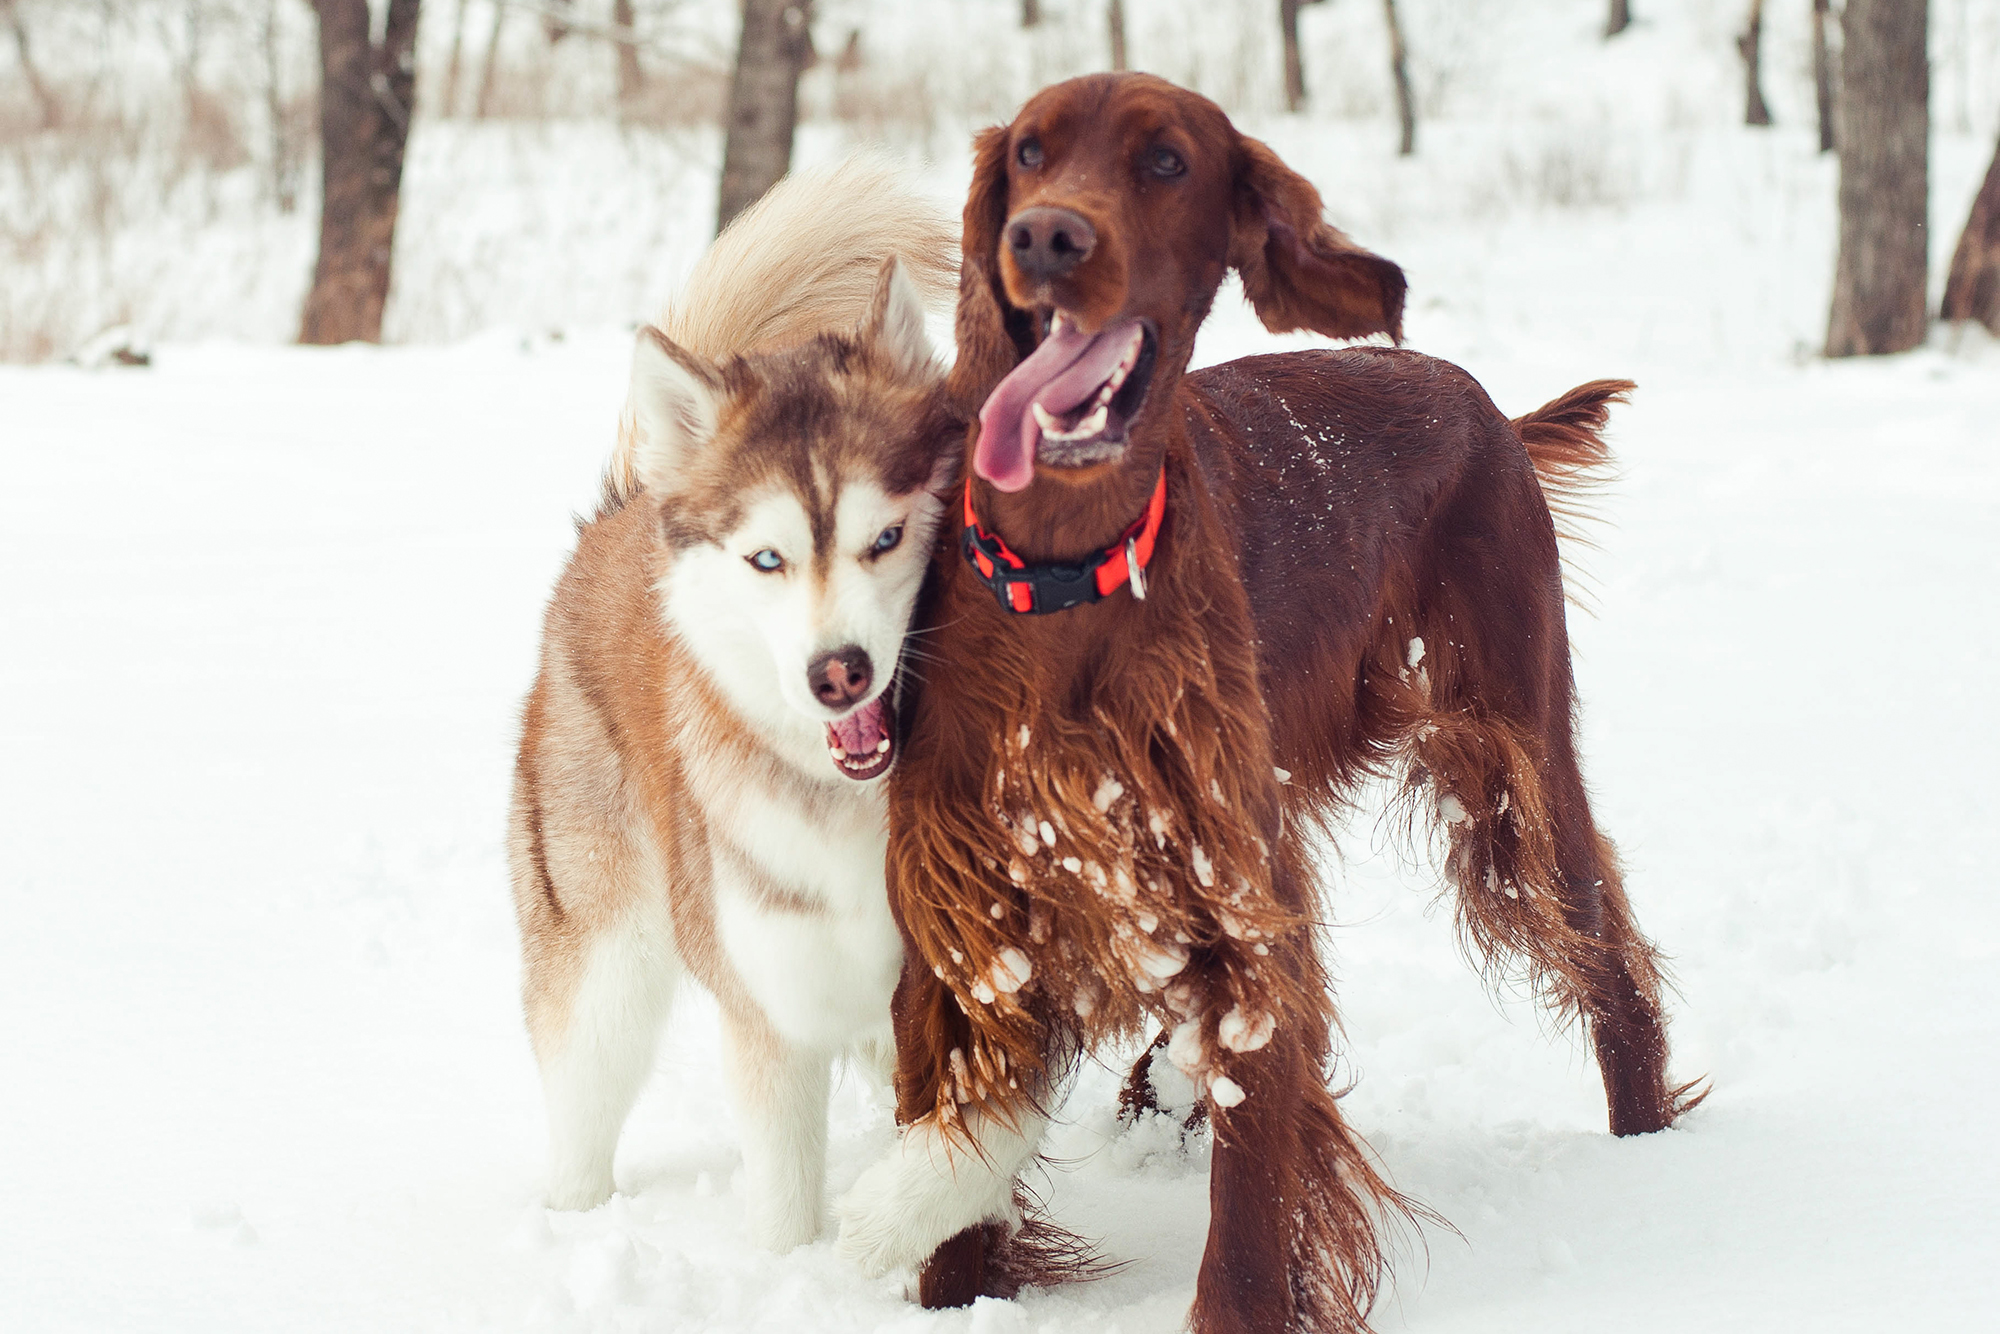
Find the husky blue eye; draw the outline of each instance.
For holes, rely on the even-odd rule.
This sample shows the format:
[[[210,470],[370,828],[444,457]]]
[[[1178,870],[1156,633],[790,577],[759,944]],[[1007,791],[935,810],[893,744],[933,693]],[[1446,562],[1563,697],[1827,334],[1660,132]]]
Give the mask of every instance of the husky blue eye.
[[[885,529],[874,542],[872,550],[877,554],[885,553],[895,548],[900,542],[903,531],[901,524]]]
[[[783,569],[785,563],[781,555],[773,549],[765,548],[754,553],[746,559],[761,572],[776,572]]]

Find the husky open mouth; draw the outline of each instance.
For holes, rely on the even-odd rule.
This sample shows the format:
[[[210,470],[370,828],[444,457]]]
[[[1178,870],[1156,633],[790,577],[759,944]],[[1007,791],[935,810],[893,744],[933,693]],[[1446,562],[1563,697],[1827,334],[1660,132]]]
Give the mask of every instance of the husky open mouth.
[[[1080,467],[1117,460],[1126,448],[1128,426],[1143,405],[1156,358],[1157,336],[1147,321],[1133,317],[1115,321],[1095,335],[1083,334],[1066,314],[1056,311],[1040,347],[1009,374],[987,399],[980,412],[981,430],[975,456],[975,470],[1002,491],[1019,491],[1031,483],[1037,462],[1053,467]]]
[[[894,758],[894,744],[888,727],[887,693],[862,706],[849,715],[826,726],[830,754],[838,771],[850,778],[863,781],[875,778],[886,772]]]

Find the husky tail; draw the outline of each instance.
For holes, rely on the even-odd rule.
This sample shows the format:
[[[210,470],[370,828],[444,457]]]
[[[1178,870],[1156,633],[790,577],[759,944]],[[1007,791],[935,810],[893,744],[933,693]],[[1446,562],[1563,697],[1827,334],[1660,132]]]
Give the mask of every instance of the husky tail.
[[[858,156],[833,165],[785,177],[726,227],[698,262],[659,327],[674,344],[712,361],[857,325],[868,312],[880,270],[890,255],[898,255],[929,306],[942,309],[955,300],[959,252],[957,219],[915,190],[902,170],[880,157]],[[608,498],[621,503],[637,490],[631,410],[628,403],[606,480]]]

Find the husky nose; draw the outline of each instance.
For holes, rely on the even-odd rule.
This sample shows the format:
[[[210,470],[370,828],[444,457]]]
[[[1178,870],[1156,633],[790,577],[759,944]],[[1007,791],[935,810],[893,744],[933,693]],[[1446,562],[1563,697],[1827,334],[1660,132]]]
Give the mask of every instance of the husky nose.
[[[851,645],[817,655],[807,665],[808,682],[815,697],[830,709],[844,709],[866,695],[872,681],[872,665],[868,655],[861,647]]]
[[[1065,275],[1083,261],[1094,249],[1096,238],[1093,226],[1075,211],[1044,206],[1025,209],[1009,220],[1006,229],[1007,243],[1020,270],[1032,280],[1049,281]]]

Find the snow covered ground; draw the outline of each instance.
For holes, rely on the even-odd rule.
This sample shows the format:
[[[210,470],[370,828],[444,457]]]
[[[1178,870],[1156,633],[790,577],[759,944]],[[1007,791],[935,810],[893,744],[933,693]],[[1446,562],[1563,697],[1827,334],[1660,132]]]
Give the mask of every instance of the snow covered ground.
[[[297,350],[234,342],[168,342],[148,370],[0,367],[0,1327],[25,1331],[854,1330],[1014,1334],[1177,1329],[1207,1223],[1203,1168],[1110,1125],[1114,1069],[1085,1070],[1046,1185],[1056,1212],[1130,1266],[1095,1285],[930,1315],[815,1246],[774,1258],[745,1243],[734,1129],[706,1008],[684,1006],[619,1157],[620,1196],[588,1216],[541,1210],[541,1103],[519,1016],[501,841],[516,709],[532,673],[541,606],[608,449],[630,340],[602,305],[631,258],[608,243],[569,335],[528,334],[564,296],[520,238],[562,223],[487,217],[500,259],[460,235],[415,238],[400,263],[540,284],[516,325],[445,346]],[[1613,429],[1623,471],[1595,551],[1577,552],[1596,610],[1572,616],[1589,773],[1644,925],[1676,959],[1676,1068],[1714,1078],[1713,1098],[1674,1133],[1613,1142],[1589,1053],[1517,999],[1494,1005],[1456,956],[1426,870],[1404,866],[1367,814],[1328,856],[1353,1115],[1396,1182],[1454,1223],[1405,1260],[1377,1315],[1380,1330],[1955,1330],[1988,1329],[2000,1299],[2000,1038],[1994,593],[2000,568],[2000,347],[1976,334],[1880,362],[1816,362],[1832,260],[1832,173],[1799,121],[1763,136],[1709,117],[1668,129],[1574,116],[1432,122],[1415,163],[1387,157],[1381,125],[1272,119],[1255,127],[1324,187],[1336,217],[1411,272],[1411,344],[1467,365],[1511,413],[1602,374],[1641,382]],[[884,1101],[851,1079],[835,1101],[831,1184],[843,1189],[893,1135]],[[1939,134],[1933,255],[1943,263],[1991,141]],[[1200,350],[1209,362],[1279,343],[1225,295]],[[664,272],[693,255],[710,197],[695,179],[680,221],[658,234]],[[552,211],[600,221],[618,211],[593,195],[588,140]],[[963,191],[965,162],[948,158],[931,178],[941,197]],[[442,323],[509,308],[474,291]]]

